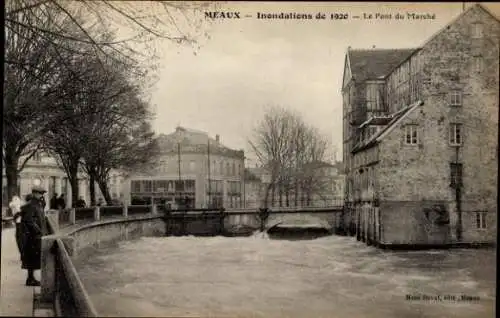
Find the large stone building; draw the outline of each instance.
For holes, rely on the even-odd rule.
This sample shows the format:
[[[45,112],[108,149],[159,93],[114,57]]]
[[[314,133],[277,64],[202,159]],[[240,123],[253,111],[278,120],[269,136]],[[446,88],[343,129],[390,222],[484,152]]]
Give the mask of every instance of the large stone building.
[[[362,50],[348,49],[345,59],[344,77],[342,90],[344,117],[343,128],[345,172],[347,176],[346,199],[347,214],[345,220],[352,232],[369,241],[384,245],[414,244],[423,245],[439,245],[459,242],[470,243],[490,243],[496,241],[498,142],[499,57],[500,21],[480,5],[474,5],[429,39],[420,48],[385,50],[380,49]]]
[[[158,204],[169,204],[173,207],[187,206],[199,208],[214,207],[238,208],[242,207],[243,195],[242,197],[244,166],[244,152],[240,150],[232,150],[221,144],[218,134],[214,140],[207,133],[181,127],[177,127],[174,133],[159,136],[161,155],[158,162],[143,171],[130,175],[124,183],[125,201],[137,204],[154,202]]]

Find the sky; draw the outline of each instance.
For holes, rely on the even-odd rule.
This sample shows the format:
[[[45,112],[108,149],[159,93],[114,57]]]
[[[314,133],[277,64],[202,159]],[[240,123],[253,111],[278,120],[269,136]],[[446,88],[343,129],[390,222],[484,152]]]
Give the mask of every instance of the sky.
[[[338,160],[342,159],[342,106],[341,85],[346,51],[349,45],[353,48],[411,48],[420,46],[429,38],[462,12],[462,3],[332,3],[235,2],[220,4],[220,10],[229,12],[240,11],[242,19],[222,19],[210,22],[203,26],[211,37],[200,39],[201,47],[194,52],[191,47],[182,46],[166,41],[159,46],[160,66],[157,74],[157,82],[151,90],[151,100],[156,116],[153,127],[157,133],[172,133],[178,125],[189,128],[205,131],[211,136],[220,135],[222,144],[235,149],[244,149],[250,166],[255,165],[248,142],[254,128],[265,113],[266,106],[277,105],[298,111],[307,123],[319,129],[331,143]],[[345,20],[299,20],[257,19],[256,12],[267,13],[310,13],[314,16],[318,13],[347,13],[350,17]],[[406,16],[406,12],[435,14],[435,19],[419,20],[395,20],[396,12]],[[352,19],[356,15],[365,14],[392,14],[392,19]],[[500,17],[500,3],[486,3],[485,7]]]

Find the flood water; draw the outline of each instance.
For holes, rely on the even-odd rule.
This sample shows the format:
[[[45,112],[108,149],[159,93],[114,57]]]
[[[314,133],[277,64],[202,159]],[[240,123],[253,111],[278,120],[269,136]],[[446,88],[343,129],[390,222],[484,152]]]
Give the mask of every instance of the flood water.
[[[398,252],[384,251],[369,247],[351,237],[331,236],[305,240],[273,240],[260,234],[252,237],[240,238],[212,237],[181,237],[143,238],[132,241],[120,242],[118,246],[100,249],[88,256],[75,259],[75,266],[100,316],[199,317],[392,317],[494,317],[495,293],[495,253],[494,249]],[[462,300],[462,294],[470,298]]]

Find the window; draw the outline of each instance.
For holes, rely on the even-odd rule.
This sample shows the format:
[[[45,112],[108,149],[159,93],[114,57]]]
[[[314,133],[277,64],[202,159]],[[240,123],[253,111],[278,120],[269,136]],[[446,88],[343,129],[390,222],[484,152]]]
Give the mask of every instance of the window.
[[[177,192],[181,192],[185,191],[184,182],[184,180],[175,180],[174,183],[175,187],[175,191]]]
[[[168,181],[166,180],[158,180],[157,182],[156,180],[155,190],[156,188],[155,192],[159,192],[162,193],[167,191],[168,187]]]
[[[417,144],[418,140],[417,130],[418,126],[416,125],[408,125],[406,126],[405,127],[405,143],[411,145]]]
[[[462,164],[458,163],[450,163],[450,187],[455,188],[462,185],[462,171],[463,169]]]
[[[236,166],[234,162],[232,164],[232,175],[235,176],[236,174]]]
[[[226,164],[226,175],[230,175],[230,165],[228,161]]]
[[[221,160],[219,168],[219,174],[222,175],[223,173],[223,168],[224,170],[223,166],[223,162]]]
[[[152,181],[150,180],[144,180],[142,181],[143,183],[143,192],[149,193],[152,192]]]
[[[457,146],[462,144],[462,124],[459,124],[454,123],[450,124],[449,136],[450,138],[449,140],[451,145]]]
[[[483,71],[483,61],[482,56],[474,56],[472,62],[472,71],[475,72],[479,73]]]
[[[185,183],[185,191],[188,192],[195,192],[195,180],[186,180]]]
[[[483,36],[483,24],[481,23],[475,23],[470,26],[472,27],[471,34],[472,38],[482,38]]]
[[[479,229],[486,229],[486,217],[487,213],[485,212],[476,212],[476,227]]]
[[[449,100],[450,106],[461,106],[462,104],[462,92],[460,91],[451,91],[449,95]]]
[[[195,172],[195,161],[190,161],[189,166],[189,170],[193,172],[194,170]]]
[[[222,181],[220,180],[215,180],[211,179],[210,181],[206,183],[206,189],[207,193],[213,193],[222,194],[223,190],[222,185]]]
[[[381,101],[381,85],[377,84],[368,84],[366,87],[366,102],[367,110],[369,110],[367,111],[380,109]]]

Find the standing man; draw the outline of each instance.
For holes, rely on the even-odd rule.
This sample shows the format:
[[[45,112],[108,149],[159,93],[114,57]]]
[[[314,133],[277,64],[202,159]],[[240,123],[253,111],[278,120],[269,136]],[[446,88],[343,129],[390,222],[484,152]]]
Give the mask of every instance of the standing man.
[[[57,193],[54,193],[52,197],[49,202],[49,206],[51,210],[57,210],[57,206],[58,200]]]
[[[60,209],[65,209],[66,207],[66,202],[65,198],[64,193],[60,195],[56,202],[57,202],[57,207],[55,208]]]
[[[27,270],[28,274],[26,282],[26,286],[40,286],[40,282],[34,278],[34,271],[41,269],[41,237],[47,233],[44,215],[44,208],[45,202],[43,197],[46,190],[40,186],[36,186],[32,188],[32,196],[30,201],[21,208],[22,249],[21,257],[22,263],[22,268]]]

